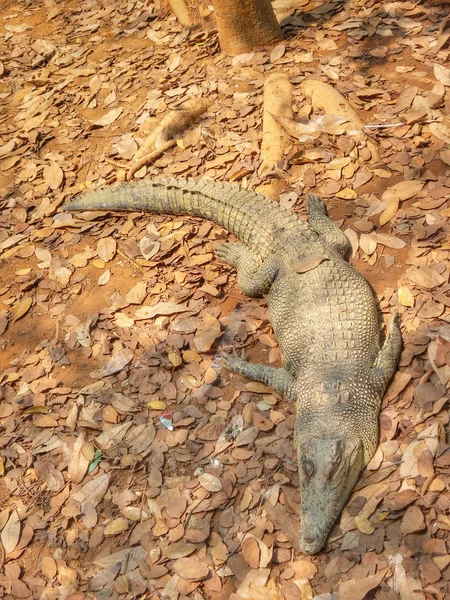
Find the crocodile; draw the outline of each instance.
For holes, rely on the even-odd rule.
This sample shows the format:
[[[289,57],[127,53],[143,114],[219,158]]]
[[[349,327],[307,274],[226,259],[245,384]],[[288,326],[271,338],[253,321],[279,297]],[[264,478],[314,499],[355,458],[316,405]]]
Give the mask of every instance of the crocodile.
[[[225,366],[232,371],[268,385],[295,404],[294,446],[297,452],[301,502],[298,546],[304,553],[314,554],[322,549],[362,470],[374,454],[378,443],[378,416],[384,391],[396,368],[402,344],[398,317],[393,314],[384,343],[381,348],[376,300],[368,283],[346,260],[350,247],[348,238],[328,216],[325,205],[317,195],[310,195],[307,204],[308,222],[289,209],[262,195],[231,184],[202,180],[163,179],[154,181],[142,180],[77,196],[66,204],[62,210],[98,210],[139,211],[200,217],[214,221],[237,237],[241,242],[225,243],[216,250],[218,257],[236,269],[240,287],[247,296],[255,297],[267,294],[270,319],[281,350],[283,367],[277,367],[251,363],[234,351],[224,355]]]

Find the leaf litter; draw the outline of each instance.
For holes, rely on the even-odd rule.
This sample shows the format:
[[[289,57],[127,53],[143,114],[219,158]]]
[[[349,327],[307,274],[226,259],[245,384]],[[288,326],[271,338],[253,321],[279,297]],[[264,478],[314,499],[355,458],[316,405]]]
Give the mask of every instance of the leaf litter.
[[[160,2],[112,3],[105,9],[94,3],[60,6],[51,0],[38,6],[6,6],[1,16],[0,96],[7,109],[0,122],[1,227],[0,232],[0,330],[2,334],[0,478],[0,589],[4,598],[229,598],[426,600],[450,595],[448,388],[450,383],[449,180],[449,23],[446,3],[401,3],[353,2],[338,10],[334,3],[274,1],[274,6],[287,34],[285,43],[235,59],[219,54],[214,34],[184,30]],[[234,272],[213,259],[213,248],[227,235],[222,228],[190,218],[89,213],[74,215],[57,212],[59,205],[82,189],[105,186],[119,178],[153,127],[188,98],[204,97],[208,109],[191,129],[177,133],[176,145],[136,173],[136,177],[205,176],[257,188],[262,95],[266,72],[274,68],[287,75],[293,85],[295,120],[285,123],[291,140],[280,175],[287,186],[281,202],[302,212],[300,197],[310,191],[320,194],[352,242],[352,261],[373,286],[384,315],[399,304],[405,339],[399,369],[382,404],[380,446],[332,531],[326,551],[312,558],[299,555],[297,547],[299,501],[293,437],[294,409],[270,389],[222,371],[220,351],[234,341],[246,348],[250,359],[276,364],[280,356],[263,301],[244,297],[236,285]],[[363,132],[342,116],[327,114],[301,86],[305,73],[334,86],[365,123]],[[321,256],[297,267],[302,272],[316,268]],[[373,147],[381,156],[373,162]]]

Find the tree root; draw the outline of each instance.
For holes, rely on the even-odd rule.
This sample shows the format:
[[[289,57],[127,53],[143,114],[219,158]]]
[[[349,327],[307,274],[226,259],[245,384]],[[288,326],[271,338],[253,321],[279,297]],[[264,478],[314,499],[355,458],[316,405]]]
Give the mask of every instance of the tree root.
[[[270,178],[270,173],[276,166],[278,162],[283,160],[290,141],[283,127],[275,120],[273,115],[290,119],[294,118],[292,107],[292,86],[285,74],[275,73],[268,76],[264,85],[263,139],[261,146],[261,156],[262,162],[259,168],[259,175],[267,174]],[[284,183],[280,178],[272,178],[270,182],[259,186],[256,190],[274,199],[278,198]]]
[[[187,4],[185,0],[169,0],[169,4],[172,10],[180,24],[186,27],[191,27],[198,22],[194,13]]]
[[[377,162],[380,158],[377,146],[364,132],[364,124],[355,111],[346,100],[335,88],[328,84],[318,80],[309,79],[304,81],[300,84],[300,88],[306,96],[310,97],[314,108],[319,108],[323,110],[328,114],[333,114],[341,116],[349,120],[359,132],[361,139],[365,141],[369,150],[370,150],[373,162]]]
[[[161,147],[148,154],[147,154],[134,163],[132,167],[128,171],[126,177],[127,181],[128,180],[132,179],[135,173],[141,169],[141,168],[150,164],[164,154],[165,151],[175,146],[177,142],[174,140],[170,140],[165,142]]]
[[[127,174],[127,180],[131,179],[135,173],[158,158],[168,149],[176,145],[175,138],[178,136],[203,114],[211,104],[209,100],[202,98],[193,98],[186,101],[181,107],[168,113],[146,138],[133,158],[133,163]]]

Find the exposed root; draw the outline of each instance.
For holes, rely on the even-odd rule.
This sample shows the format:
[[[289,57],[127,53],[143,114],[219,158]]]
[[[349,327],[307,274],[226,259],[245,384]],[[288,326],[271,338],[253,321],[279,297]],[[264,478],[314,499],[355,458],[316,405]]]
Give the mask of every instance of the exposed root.
[[[259,169],[259,174],[263,175],[274,169],[279,161],[284,159],[290,141],[283,127],[275,120],[273,115],[284,118],[293,119],[292,102],[292,85],[284,74],[274,73],[267,78],[264,85],[263,139],[261,146],[261,154],[262,162]],[[277,199],[283,187],[283,181],[279,178],[272,178],[269,183],[261,184],[256,190],[272,198]]]
[[[155,160],[156,160],[167,150],[175,146],[177,142],[174,140],[170,140],[165,142],[163,146],[144,156],[139,160],[133,164],[133,165],[128,171],[126,178],[128,180],[132,179],[135,173],[141,169],[141,168],[150,164]]]
[[[365,140],[372,156],[372,161],[377,162],[380,158],[378,149],[375,143],[367,137],[364,131],[364,124],[358,115],[343,96],[332,86],[321,81],[310,79],[302,82],[300,87],[306,96],[310,97],[314,108],[319,108],[323,110],[328,114],[333,114],[341,116],[349,120],[359,132],[361,139]]]
[[[131,179],[135,173],[158,158],[168,149],[176,145],[175,138],[193,123],[207,110],[210,105],[210,101],[203,98],[193,98],[186,101],[181,107],[168,113],[146,138],[133,158],[133,163],[128,172],[127,179]]]
[[[187,4],[185,0],[169,0],[169,4],[172,10],[180,24],[186,27],[190,27],[194,25],[197,21],[195,17],[195,13],[190,8]]]

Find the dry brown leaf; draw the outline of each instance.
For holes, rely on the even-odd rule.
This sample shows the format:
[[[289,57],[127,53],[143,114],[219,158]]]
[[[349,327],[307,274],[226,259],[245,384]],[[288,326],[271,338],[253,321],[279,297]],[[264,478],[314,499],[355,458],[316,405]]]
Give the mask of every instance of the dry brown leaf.
[[[410,281],[417,285],[426,289],[432,289],[441,285],[446,282],[446,279],[435,270],[427,267],[420,267],[414,268],[415,267],[408,269],[407,273],[406,273]]]
[[[295,272],[300,273],[304,273],[310,271],[314,269],[318,266],[324,261],[330,259],[325,255],[312,255],[314,256],[309,256],[302,260],[295,263],[294,268]]]
[[[372,239],[372,237],[367,234],[363,233],[361,233],[359,241],[359,246],[361,249],[366,254],[370,256],[371,255],[375,252],[377,247],[377,243]]]
[[[450,128],[443,123],[433,122],[428,125],[430,132],[437,138],[443,141],[447,144],[450,144]]]
[[[90,461],[84,455],[82,451],[83,446],[85,443],[85,435],[82,431],[75,442],[74,447],[70,455],[68,466],[68,473],[73,483],[80,483],[86,474]]]
[[[264,394],[269,394],[273,393],[273,390],[265,384],[257,382],[249,382],[245,384],[245,386],[247,390],[253,393]]]
[[[450,149],[442,149],[440,153],[440,158],[446,165],[450,165]]]
[[[395,197],[386,201],[387,205],[385,209],[381,214],[379,219],[380,227],[381,227],[390,221],[396,216],[399,207],[400,199]]]
[[[261,569],[267,567],[272,558],[273,548],[268,548],[262,541],[251,535],[248,533],[242,544],[242,553],[249,566],[253,568],[257,568]]]
[[[386,572],[385,572],[359,579],[351,579],[342,583],[339,587],[339,596],[346,600],[363,600],[370,591],[376,589],[384,579]]]
[[[29,588],[26,583],[18,579],[13,579],[11,583],[11,591],[12,595],[16,598],[31,598],[31,592]]]
[[[135,322],[133,318],[130,317],[124,313],[120,312],[117,312],[114,317],[115,323],[116,323],[118,327],[124,328],[128,328],[133,326]]]
[[[211,474],[207,473],[202,473],[204,474],[199,475],[198,479],[201,485],[207,490],[211,492],[217,492],[221,491],[223,487],[222,483],[219,478]]]
[[[11,323],[13,323],[22,317],[27,313],[31,306],[33,302],[32,297],[27,297],[29,298],[25,298],[14,305],[10,315]]]
[[[195,544],[181,540],[178,542],[172,543],[162,547],[162,552],[163,556],[173,560],[186,557],[194,553],[197,548]]]
[[[110,536],[117,535],[127,530],[128,528],[128,520],[124,517],[118,517],[107,524],[104,530],[104,536]]]
[[[286,46],[282,43],[283,44],[279,44],[272,49],[270,53],[270,60],[272,63],[275,62],[284,56],[286,50]]]
[[[344,232],[346,236],[349,240],[352,248],[352,256],[354,256],[358,250],[359,246],[359,242],[357,233],[352,229],[348,228],[344,231]]]
[[[131,304],[136,304],[138,305],[142,303],[145,298],[146,294],[147,286],[146,282],[139,282],[131,288],[127,293],[125,297],[126,301]]]
[[[400,525],[400,529],[403,534],[407,534],[416,532],[420,530],[424,527],[425,522],[424,517],[422,512],[417,506],[411,506],[407,508]]]
[[[49,579],[53,579],[57,573],[57,567],[56,562],[53,557],[49,556],[43,556],[41,563],[41,571],[43,575]]]
[[[89,502],[85,502],[82,507],[83,514],[82,517],[84,526],[88,529],[93,529],[97,525],[98,519],[98,515],[95,507]]]
[[[187,350],[182,352],[182,356],[184,361],[188,363],[198,363],[202,361],[202,357],[198,353],[191,350]]]
[[[420,581],[410,576],[407,576],[402,579],[399,590],[400,594],[400,600],[426,600],[426,597],[422,590],[423,590]]]
[[[12,553],[15,549],[19,541],[21,532],[21,524],[19,516],[16,510],[13,510],[9,516],[8,520],[5,525],[1,532],[0,538],[4,549],[6,554]]]
[[[389,202],[393,200],[402,201],[409,199],[415,196],[425,185],[425,181],[417,180],[406,180],[398,183],[388,188],[384,191],[382,195],[381,200],[385,202]]]
[[[357,194],[353,189],[349,188],[345,188],[336,193],[336,198],[341,198],[347,200],[354,200],[357,198]]]
[[[26,238],[26,236],[22,234],[14,234],[12,235],[11,235],[5,239],[0,243],[0,251],[10,248]]]
[[[75,493],[72,494],[72,498],[82,505],[87,502],[90,502],[95,508],[100,501],[101,501],[109,486],[110,475],[109,473],[100,474],[87,483]]]
[[[97,253],[99,257],[106,263],[108,262],[115,256],[117,248],[117,243],[115,239],[111,237],[107,237],[100,239],[97,245]]]
[[[180,558],[174,563],[173,568],[174,572],[185,579],[198,581],[206,578],[209,574],[209,569],[207,565],[203,562],[197,558]]]
[[[106,285],[109,281],[111,277],[111,273],[109,269],[108,269],[99,277],[97,282],[99,286],[101,286]]]
[[[169,315],[179,313],[186,312],[190,310],[187,306],[176,304],[172,302],[160,302],[153,306],[143,306],[135,312],[135,319],[151,319],[158,315]]]
[[[91,122],[93,126],[102,127],[107,126],[113,123],[123,112],[123,108],[119,107],[111,110],[102,117],[98,119]]]
[[[64,174],[60,166],[55,162],[51,162],[50,164],[45,166],[43,172],[43,176],[45,181],[49,187],[53,190],[58,189],[61,185],[64,179]]]
[[[450,69],[438,64],[433,65],[433,71],[436,78],[439,81],[444,85],[446,86],[450,86]]]
[[[234,600],[261,600],[264,596],[261,591],[266,586],[270,573],[270,569],[252,569],[247,574],[234,595]],[[267,599],[267,594],[265,596]],[[254,590],[254,593],[251,591]]]
[[[147,260],[149,260],[155,256],[160,250],[161,246],[160,242],[155,240],[150,236],[144,236],[139,243],[139,248],[143,257]]]
[[[406,246],[406,242],[395,236],[379,233],[371,233],[370,236],[377,244],[380,244],[389,248],[396,249],[401,249]]]
[[[192,343],[197,351],[201,352],[208,352],[215,341],[221,335],[221,327],[219,321],[212,315],[206,312],[203,317],[202,325],[198,328]]]
[[[403,306],[410,307],[414,307],[414,304],[415,300],[413,295],[411,291],[408,287],[404,286],[403,286],[398,289],[398,290],[397,294],[399,303]]]
[[[133,357],[133,350],[126,348],[124,348],[119,350],[109,359],[105,365],[97,374],[98,377],[107,377],[115,373],[122,371],[126,365],[130,363]]]
[[[106,586],[113,582],[118,574],[122,567],[122,561],[126,559],[125,555],[121,560],[115,559],[113,563],[102,570],[89,580],[89,584],[88,589],[91,591],[103,591]],[[116,555],[112,555],[113,557]]]
[[[290,567],[295,570],[295,578],[302,578],[313,579],[317,573],[318,569],[314,563],[306,559],[301,559],[303,560],[298,560],[290,563]]]
[[[375,530],[375,529],[368,519],[358,514],[355,518],[355,523],[358,529],[363,533],[368,535],[372,534]]]

